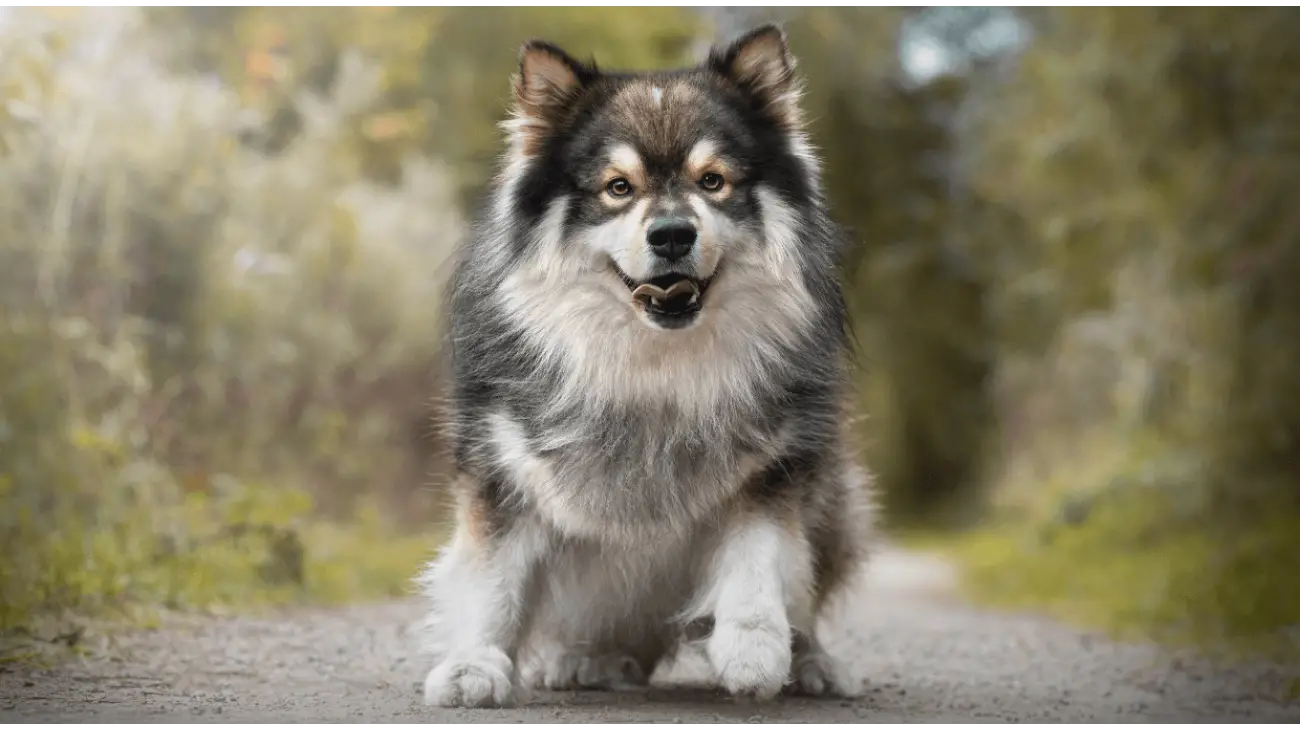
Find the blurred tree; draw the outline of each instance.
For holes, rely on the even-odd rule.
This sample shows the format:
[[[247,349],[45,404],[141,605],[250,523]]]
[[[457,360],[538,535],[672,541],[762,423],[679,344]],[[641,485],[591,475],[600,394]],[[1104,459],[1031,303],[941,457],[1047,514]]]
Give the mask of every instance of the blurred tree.
[[[845,264],[865,378],[863,396],[870,462],[882,485],[887,513],[903,521],[958,516],[972,503],[981,467],[984,436],[992,427],[987,384],[991,366],[980,269],[954,244],[959,228],[950,119],[965,86],[959,78],[944,78],[919,86],[906,84],[899,54],[898,33],[910,15],[899,9],[814,10],[797,13],[788,24],[793,48],[808,81],[807,104],[814,138],[825,158],[825,183],[835,216],[852,231],[855,245]]]
[[[1170,567],[1168,599],[1191,608],[1193,616],[1233,624],[1279,625],[1300,619],[1300,593],[1271,579],[1274,567],[1300,563],[1300,540],[1275,527],[1280,518],[1293,536],[1300,508],[1300,297],[1294,284],[1300,274],[1300,215],[1291,201],[1300,178],[1300,14],[1282,9],[1073,8],[1038,13],[1038,39],[1002,83],[985,87],[988,110],[962,131],[977,192],[1015,211],[1028,230],[1028,244],[990,268],[998,345],[1004,370],[1035,374],[1015,386],[1015,410],[1039,402],[1049,414],[1016,449],[1033,454],[1053,442],[1077,451],[1099,440],[1130,451],[1141,472],[1110,474],[1101,485],[1065,481],[1078,492],[1099,492],[1114,485],[1149,484],[1174,507],[1159,530],[1192,523],[1215,543],[1213,556],[1182,574]],[[984,234],[969,238],[979,256],[988,256],[1004,242]]]
[[[1002,296],[1014,296],[1026,276],[1048,281],[1035,288],[1055,301],[1039,300],[1063,323],[1090,312],[1132,309],[1131,314],[1165,319],[1157,359],[1183,387],[1183,409],[1159,425],[1180,429],[1230,472],[1289,462],[1300,445],[1300,397],[1278,397],[1297,393],[1290,355],[1300,311],[1278,280],[1293,274],[1300,219],[1281,202],[1300,179],[1300,71],[1300,17],[1283,11],[1251,13],[1227,9],[1172,14],[1162,10],[1059,11],[1046,17],[1042,38],[995,97],[999,114],[986,116],[967,138],[978,159],[975,180],[980,193],[1013,206],[1030,222],[1037,243],[1031,256],[998,271]],[[1125,288],[1116,273],[1137,267],[1165,272],[1144,282],[1141,292]],[[1020,326],[1012,312],[1003,325],[1012,337]]]
[[[246,11],[237,7],[173,7],[169,8],[151,8],[146,11],[148,19],[172,33],[183,36],[175,52],[181,55],[177,58],[201,73],[222,73],[232,71],[232,63],[235,58],[231,52],[232,47],[240,42],[237,36],[240,20]]]
[[[270,152],[281,149],[300,128],[298,98],[303,90],[323,92],[336,82],[345,55],[352,51],[377,64],[382,94],[351,120],[357,158],[363,172],[375,180],[398,182],[402,173],[402,160],[411,152],[423,152],[448,162],[459,181],[463,203],[471,206],[492,171],[502,146],[498,124],[505,116],[510,98],[510,76],[516,71],[518,46],[531,37],[546,37],[581,57],[597,57],[603,67],[665,67],[687,62],[702,19],[689,10],[669,8],[261,8],[215,13],[202,9],[156,10],[155,21],[193,37],[191,56],[179,60],[192,68],[216,73],[240,89],[245,99],[262,109],[265,121],[251,140]]]
[[[348,53],[355,53],[375,64],[381,93],[362,108],[354,110],[349,121],[352,152],[361,170],[374,179],[395,183],[401,174],[401,161],[407,153],[423,149],[429,140],[429,123],[438,103],[424,86],[423,59],[437,35],[444,10],[436,8],[295,8],[253,7],[236,9],[179,8],[152,10],[150,16],[157,26],[186,39],[174,60],[182,66],[207,74],[213,74],[237,90],[245,102],[261,112],[261,120],[250,126],[246,141],[270,153],[281,151],[302,128],[302,94],[328,94],[339,80]]]

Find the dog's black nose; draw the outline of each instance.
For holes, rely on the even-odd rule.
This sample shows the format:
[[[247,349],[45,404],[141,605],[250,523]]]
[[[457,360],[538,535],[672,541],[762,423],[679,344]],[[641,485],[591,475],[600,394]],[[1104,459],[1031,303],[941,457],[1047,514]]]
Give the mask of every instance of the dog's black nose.
[[[674,261],[687,255],[691,250],[696,240],[697,234],[695,226],[688,220],[681,218],[662,218],[653,222],[648,229],[647,238],[649,244],[656,255],[669,261]]]

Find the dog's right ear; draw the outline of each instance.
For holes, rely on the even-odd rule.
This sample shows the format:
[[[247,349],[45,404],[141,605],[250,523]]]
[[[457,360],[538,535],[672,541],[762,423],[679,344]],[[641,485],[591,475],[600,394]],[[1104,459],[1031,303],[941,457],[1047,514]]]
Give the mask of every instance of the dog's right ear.
[[[541,40],[530,40],[522,46],[519,53],[519,71],[513,78],[515,122],[511,126],[512,136],[526,154],[533,152],[561,119],[583,87],[597,76],[596,67],[578,62],[557,46]]]

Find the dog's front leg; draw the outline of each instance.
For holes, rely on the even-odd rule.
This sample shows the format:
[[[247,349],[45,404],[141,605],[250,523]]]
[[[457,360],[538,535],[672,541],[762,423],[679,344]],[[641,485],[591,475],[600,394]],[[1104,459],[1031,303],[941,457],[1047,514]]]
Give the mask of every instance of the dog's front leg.
[[[771,509],[748,504],[730,517],[705,573],[705,582],[690,611],[691,617],[714,616],[713,629],[705,650],[722,686],[731,694],[767,699],[776,695],[791,676],[793,626],[802,628],[811,618],[811,563],[809,547],[797,520]]]
[[[514,701],[514,664],[522,631],[527,627],[527,592],[536,568],[544,556],[547,542],[537,529],[521,524],[486,535],[476,534],[472,523],[462,522],[450,546],[429,566],[424,579],[426,594],[434,604],[426,624],[428,647],[439,658],[423,684],[425,704],[446,706],[487,707],[506,705]]]

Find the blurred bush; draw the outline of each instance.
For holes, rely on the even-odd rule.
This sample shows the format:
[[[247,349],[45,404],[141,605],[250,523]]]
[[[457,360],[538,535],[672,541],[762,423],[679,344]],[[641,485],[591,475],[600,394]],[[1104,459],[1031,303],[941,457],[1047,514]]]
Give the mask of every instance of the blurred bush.
[[[317,515],[352,518],[368,504],[388,515],[428,516],[432,497],[421,489],[437,465],[424,441],[436,379],[437,315],[443,259],[462,226],[443,168],[408,156],[402,188],[364,183],[345,123],[377,93],[375,69],[357,56],[345,54],[330,87],[297,96],[302,129],[273,156],[243,143],[252,128],[238,97],[209,79],[162,70],[156,38],[132,11],[11,12],[4,20],[5,45],[0,57],[0,457],[1,628],[34,613],[128,599],[205,602],[282,583],[308,593],[321,589],[320,558],[343,543],[318,543]],[[356,542],[349,573],[364,578],[401,540],[385,545]],[[403,587],[417,559],[407,542],[400,581],[388,569],[386,590]]]
[[[961,132],[973,189],[1016,212],[1026,230],[1010,241],[996,230],[971,238],[977,255],[993,262],[989,290],[1000,360],[999,399],[1007,425],[1000,440],[999,495],[1008,503],[1055,513],[1051,520],[1087,526],[1090,507],[1102,503],[1131,529],[1074,543],[1085,549],[1034,549],[1046,557],[1065,556],[1084,569],[1140,564],[1144,556],[1159,555],[1139,582],[1119,582],[1147,601],[1123,619],[1172,616],[1194,631],[1266,633],[1300,621],[1300,593],[1285,575],[1300,563],[1300,391],[1300,303],[1292,283],[1300,272],[1300,218],[1287,202],[1300,177],[1300,17],[1288,10],[1203,9],[1175,13],[1160,9],[1058,9],[1038,16],[1036,41],[997,82],[984,85]]]

